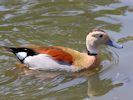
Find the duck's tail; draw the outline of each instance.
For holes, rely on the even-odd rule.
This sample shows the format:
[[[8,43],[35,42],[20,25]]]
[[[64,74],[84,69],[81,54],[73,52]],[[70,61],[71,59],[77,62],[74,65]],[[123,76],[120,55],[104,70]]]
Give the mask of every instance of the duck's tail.
[[[2,46],[2,48],[3,48],[10,52],[15,53],[15,52],[17,48],[13,47]]]

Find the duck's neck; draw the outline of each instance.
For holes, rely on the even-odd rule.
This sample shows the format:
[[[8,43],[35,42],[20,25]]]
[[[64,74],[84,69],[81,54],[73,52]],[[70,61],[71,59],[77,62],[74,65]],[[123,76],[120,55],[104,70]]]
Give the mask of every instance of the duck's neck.
[[[89,55],[96,56],[98,54],[98,50],[96,46],[87,45],[88,56]]]

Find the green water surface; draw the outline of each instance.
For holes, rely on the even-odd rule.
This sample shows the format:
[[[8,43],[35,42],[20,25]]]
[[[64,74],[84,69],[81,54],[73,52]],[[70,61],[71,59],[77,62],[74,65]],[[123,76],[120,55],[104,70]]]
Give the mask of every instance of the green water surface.
[[[94,28],[99,28],[103,29],[115,40],[124,45],[123,49],[119,50],[109,47],[101,47],[100,51],[102,60],[101,64],[98,68],[91,71],[87,71],[73,74],[69,73],[58,73],[40,72],[32,76],[27,76],[20,70],[16,68],[16,64],[18,61],[13,54],[8,53],[8,52],[1,48],[0,49],[0,100],[132,100],[133,96],[133,31],[133,0],[0,0],[0,46],[17,46],[25,44],[53,45],[57,45],[69,47],[77,50],[82,52],[86,51],[85,43],[85,39],[87,32]]]

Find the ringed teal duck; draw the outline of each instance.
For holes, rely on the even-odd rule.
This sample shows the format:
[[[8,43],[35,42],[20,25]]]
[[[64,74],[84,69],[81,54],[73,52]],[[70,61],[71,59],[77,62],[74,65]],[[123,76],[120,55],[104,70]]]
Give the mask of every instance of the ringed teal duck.
[[[99,62],[98,58],[99,59],[98,55],[99,55],[98,49],[100,45],[108,45],[119,49],[124,47],[122,45],[118,44],[112,40],[110,38],[106,32],[102,30],[98,29],[95,29],[93,30],[87,34],[86,39],[86,41],[87,53],[82,53],[78,51],[74,50],[70,48],[59,46],[46,46],[30,45],[18,47],[6,47],[7,50],[13,53],[14,53],[21,63],[25,64],[29,69],[36,70],[42,70],[55,71],[60,70],[58,71],[76,72],[82,70],[95,68]]]

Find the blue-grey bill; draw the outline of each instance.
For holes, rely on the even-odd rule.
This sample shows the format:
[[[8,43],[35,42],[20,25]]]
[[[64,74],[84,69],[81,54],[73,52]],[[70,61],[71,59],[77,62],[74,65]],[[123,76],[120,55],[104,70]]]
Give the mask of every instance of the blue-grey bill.
[[[107,44],[110,46],[120,49],[123,48],[123,45],[117,43],[111,40],[109,40]]]

